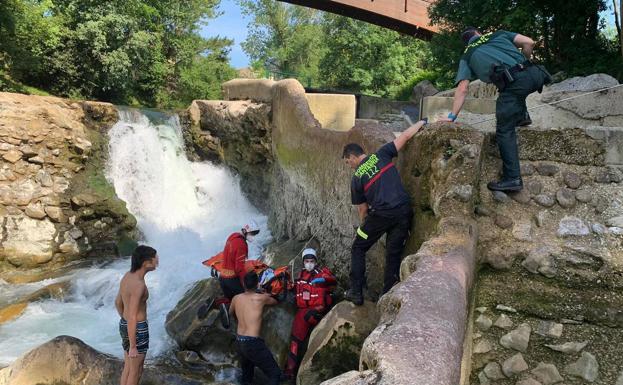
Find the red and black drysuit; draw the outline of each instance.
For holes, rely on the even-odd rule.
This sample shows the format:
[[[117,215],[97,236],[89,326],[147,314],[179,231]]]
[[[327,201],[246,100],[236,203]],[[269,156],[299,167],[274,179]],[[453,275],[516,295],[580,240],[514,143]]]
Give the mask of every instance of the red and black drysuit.
[[[222,266],[219,271],[219,281],[223,292],[226,298],[230,301],[236,295],[245,292],[242,284],[242,280],[245,274],[245,263],[248,253],[248,246],[245,237],[241,233],[237,232],[230,235],[227,240],[223,252],[223,261]]]
[[[329,310],[333,302],[331,292],[336,284],[336,279],[329,269],[325,267],[321,269],[316,268],[310,272],[306,270],[302,270],[294,285],[294,289],[296,297],[296,304],[298,308],[292,325],[290,349],[289,348],[288,358],[284,374],[290,376],[295,376],[304,352],[304,342],[312,330]],[[310,282],[317,278],[323,278],[325,282],[313,284]]]

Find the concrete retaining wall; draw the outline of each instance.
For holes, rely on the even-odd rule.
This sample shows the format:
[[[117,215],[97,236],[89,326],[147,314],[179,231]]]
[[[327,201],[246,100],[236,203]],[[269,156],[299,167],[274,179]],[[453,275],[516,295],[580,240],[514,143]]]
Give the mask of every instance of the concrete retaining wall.
[[[399,114],[403,111],[411,111],[419,107],[410,101],[398,101],[386,99],[378,97],[364,95],[360,95],[358,99],[357,117],[361,119],[374,119],[384,114]]]
[[[225,100],[247,100],[247,99],[259,102],[271,103],[272,99],[272,88],[275,83],[273,80],[261,79],[233,79],[223,84],[222,87],[223,95]]]
[[[337,131],[349,131],[355,125],[356,105],[355,95],[339,94],[305,94],[311,112],[318,121],[322,128]]]

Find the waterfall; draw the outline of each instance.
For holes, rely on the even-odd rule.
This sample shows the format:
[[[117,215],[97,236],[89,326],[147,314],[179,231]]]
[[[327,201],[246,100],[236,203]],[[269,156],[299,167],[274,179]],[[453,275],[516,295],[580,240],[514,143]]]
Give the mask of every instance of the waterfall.
[[[157,270],[146,275],[146,281],[150,294],[147,311],[150,328],[150,348],[147,358],[153,358],[171,348],[173,343],[168,337],[164,328],[166,315],[194,282],[209,277],[209,270],[200,263],[221,250],[228,235],[240,229],[243,222],[253,219],[258,222],[262,230],[256,240],[250,244],[250,255],[257,255],[271,238],[266,226],[267,218],[259,213],[242,195],[238,180],[225,168],[205,162],[191,162],[186,158],[178,116],[151,111],[120,109],[120,121],[109,131],[109,160],[106,173],[118,196],[126,202],[128,209],[137,219],[139,228],[144,238],[141,242],[155,248],[160,258],[160,264]],[[81,339],[89,345],[103,352],[122,357],[121,343],[117,328],[119,317],[114,307],[119,282],[124,273],[129,270],[130,262],[128,257],[106,264],[78,270],[55,281],[71,280],[72,292],[68,301],[48,300],[30,304],[20,318],[0,327],[0,366],[9,364],[22,354],[58,335],[70,335]],[[11,288],[12,295],[20,291],[32,291],[54,281],[44,281],[26,288]]]

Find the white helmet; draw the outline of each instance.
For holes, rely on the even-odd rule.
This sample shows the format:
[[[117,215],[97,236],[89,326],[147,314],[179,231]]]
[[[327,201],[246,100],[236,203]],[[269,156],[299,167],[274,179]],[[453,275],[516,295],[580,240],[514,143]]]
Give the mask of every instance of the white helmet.
[[[317,254],[315,249],[311,248],[308,248],[302,251],[302,257],[303,261],[305,259],[312,258],[317,259]]]
[[[256,221],[255,220],[251,220],[245,224],[242,228],[242,230],[246,233],[259,233],[260,229]]]

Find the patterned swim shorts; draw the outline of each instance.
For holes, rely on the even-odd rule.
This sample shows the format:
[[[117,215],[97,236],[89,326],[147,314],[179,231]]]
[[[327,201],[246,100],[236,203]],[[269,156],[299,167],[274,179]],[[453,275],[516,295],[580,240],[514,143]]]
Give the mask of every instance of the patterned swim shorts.
[[[146,320],[144,321],[137,322],[136,335],[136,341],[137,349],[139,354],[146,354],[149,347],[149,333],[148,324]],[[127,321],[121,317],[119,324],[119,330],[122,340],[122,346],[124,351],[127,352],[129,351],[130,345],[127,326]]]

